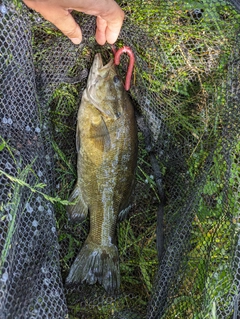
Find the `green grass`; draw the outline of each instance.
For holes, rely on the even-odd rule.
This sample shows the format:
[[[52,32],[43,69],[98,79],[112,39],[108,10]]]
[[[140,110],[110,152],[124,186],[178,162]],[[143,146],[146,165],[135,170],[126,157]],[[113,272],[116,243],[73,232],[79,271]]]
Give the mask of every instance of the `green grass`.
[[[135,65],[134,84],[150,93],[153,111],[161,115],[167,130],[168,138],[180,147],[190,185],[202,174],[208,158],[212,153],[212,161],[203,187],[199,186],[200,200],[194,212],[189,249],[184,252],[182,264],[181,282],[172,297],[172,301],[162,319],[176,318],[207,319],[218,319],[218,312],[231,305],[231,297],[237,293],[231,266],[234,250],[235,238],[239,230],[240,143],[233,144],[230,156],[232,163],[230,173],[226,158],[225,141],[221,135],[224,124],[223,116],[227,102],[225,97],[228,62],[234,43],[240,16],[225,1],[213,2],[205,0],[199,1],[157,1],[130,0],[122,4],[128,18],[126,23],[134,23],[136,29],[143,28],[153,44],[146,48],[138,39],[132,39],[138,58],[146,63],[148,70],[142,67],[142,61]],[[136,200],[133,205],[129,218],[118,224],[117,229],[121,277],[121,295],[109,298],[97,287],[91,287],[92,295],[82,303],[68,295],[70,318],[78,318],[83,315],[89,318],[105,319],[127,308],[145,314],[152,291],[158,264],[156,246],[156,215],[160,199],[150,162],[141,134],[139,133],[139,150]],[[33,169],[33,162],[17,171],[17,175],[13,176],[0,169],[0,174],[8,180],[12,190],[8,195],[11,206],[11,218],[0,259],[0,270],[7,257],[16,227],[16,213],[20,203],[20,195],[23,188],[27,188],[32,193],[38,193],[55,206],[59,239],[61,250],[60,254],[63,279],[68,273],[72,262],[88,233],[88,221],[73,226],[69,224],[65,207],[76,180],[75,124],[77,111],[80,102],[79,97],[82,83],[78,84],[63,83],[53,89],[53,93],[47,104],[54,132],[52,144],[55,153],[57,180],[57,188],[55,196],[49,196],[44,191],[46,185],[38,182],[36,174]],[[51,50],[54,41],[64,39],[61,33],[47,22],[33,26],[34,63],[37,68]],[[94,43],[92,34],[88,45],[76,59],[76,64],[69,69],[68,75],[73,78],[82,69],[90,67],[94,49],[100,50]],[[169,239],[173,223],[177,221],[178,215],[176,207],[183,199],[166,203],[164,225],[166,234]],[[14,151],[5,140],[0,139],[0,153],[7,150],[14,161]],[[193,21],[191,13],[195,8],[204,10],[200,21]],[[169,169],[164,162],[159,161],[164,177],[168,177]],[[28,174],[33,174],[36,178],[35,185],[30,185],[27,181]],[[14,0],[14,4],[21,10],[23,2]],[[1,202],[0,207],[0,218],[4,221],[3,206]],[[132,97],[137,99],[137,90],[132,90]],[[108,56],[109,46],[101,49]],[[120,47],[126,43],[121,39],[117,43]],[[170,184],[167,194],[171,192],[174,185]],[[228,137],[237,140],[239,136]]]
[[[224,1],[211,5],[210,1],[185,1],[159,2],[134,0],[123,4],[128,20],[144,30],[151,39],[153,46],[143,47],[139,41],[133,40],[138,57],[144,61],[149,69],[145,70],[140,63],[135,66],[134,84],[146,89],[151,94],[154,112],[160,112],[168,132],[168,138],[181,147],[183,159],[186,165],[185,172],[189,177],[190,184],[202,174],[207,160],[213,152],[212,165],[201,192],[199,204],[195,211],[191,235],[190,250],[185,252],[185,273],[164,318],[217,318],[217,310],[228,304],[229,293],[235,294],[232,269],[226,266],[231,263],[233,244],[231,237],[238,223],[236,212],[239,207],[239,147],[238,143],[231,156],[233,161],[231,174],[229,178],[229,189],[227,193],[224,185],[227,174],[227,166],[223,155],[221,133],[224,124],[222,118],[226,104],[225,93],[228,62],[239,23],[239,15]],[[155,273],[158,267],[155,228],[159,197],[149,158],[140,134],[140,143],[137,176],[137,191],[136,202],[128,219],[118,225],[118,242],[120,261],[122,296],[98,302],[98,296],[93,304],[75,302],[69,303],[70,318],[77,318],[81,314],[94,318],[106,318],[125,308],[138,308],[144,313],[151,295]],[[55,197],[67,200],[76,180],[75,129],[72,125],[79,105],[79,94],[80,86],[71,84],[61,84],[54,91],[49,103],[55,135],[53,146],[55,151],[58,192]],[[60,244],[63,248],[61,255],[61,264],[64,278],[66,276],[75,255],[79,251],[88,231],[88,221],[76,226],[69,225],[64,204],[58,200],[55,204]],[[91,39],[82,56],[76,60],[76,67],[69,70],[69,74],[74,76],[80,65],[90,67],[94,39]],[[165,208],[165,231],[171,230],[171,222],[177,221],[176,202],[167,202]],[[62,35],[45,24],[40,31],[35,29],[35,35],[46,41]],[[190,14],[196,8],[204,10],[200,21],[192,21]],[[169,171],[161,161],[161,168],[167,178]],[[36,52],[36,60],[41,60],[41,52]],[[117,43],[121,47],[125,43],[121,38]],[[226,215],[227,207],[231,212],[231,216]],[[137,98],[136,91],[132,91],[133,98]]]

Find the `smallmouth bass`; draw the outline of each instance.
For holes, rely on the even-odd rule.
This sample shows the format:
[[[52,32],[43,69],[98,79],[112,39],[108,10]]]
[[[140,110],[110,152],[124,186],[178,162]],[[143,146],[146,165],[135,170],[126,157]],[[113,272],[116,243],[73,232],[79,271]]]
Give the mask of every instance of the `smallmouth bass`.
[[[120,279],[118,251],[116,244],[116,226],[118,218],[122,219],[129,209],[129,199],[134,186],[134,179],[137,162],[137,128],[132,104],[116,72],[113,60],[104,66],[99,52],[95,57],[88,77],[87,86],[84,91],[78,113],[76,137],[77,153],[78,151],[77,170],[78,177],[76,185],[68,201],[78,202],[74,205],[68,205],[67,210],[71,220],[81,221],[87,217],[88,211],[90,215],[90,232],[79,254],[71,267],[66,283],[70,284],[75,283],[101,284],[107,292],[112,293],[120,287]]]

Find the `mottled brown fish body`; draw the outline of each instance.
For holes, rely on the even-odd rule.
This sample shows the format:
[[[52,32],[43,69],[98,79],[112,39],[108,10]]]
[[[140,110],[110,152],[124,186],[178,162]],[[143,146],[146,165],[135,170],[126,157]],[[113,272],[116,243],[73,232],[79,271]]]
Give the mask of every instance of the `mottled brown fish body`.
[[[137,157],[137,131],[133,107],[123,86],[116,73],[114,64],[112,60],[103,67],[101,55],[97,53],[91,68],[86,90],[84,91],[78,114],[77,135],[78,163],[78,177],[77,184],[71,196],[69,201],[77,201],[77,204],[68,206],[68,211],[72,219],[83,220],[90,212],[90,232],[83,247],[71,268],[67,279],[67,283],[85,282],[91,284],[98,282],[104,286],[105,290],[111,292],[119,288],[120,282],[119,265],[115,234],[118,216],[124,214],[129,206],[129,198],[133,188]]]

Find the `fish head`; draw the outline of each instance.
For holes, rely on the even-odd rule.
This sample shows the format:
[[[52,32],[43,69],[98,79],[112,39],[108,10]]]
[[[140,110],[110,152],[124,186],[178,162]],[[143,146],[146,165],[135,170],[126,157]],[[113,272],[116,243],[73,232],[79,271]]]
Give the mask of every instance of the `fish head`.
[[[89,100],[102,114],[103,117],[107,117],[115,120],[121,116],[122,112],[122,102],[126,93],[122,82],[117,74],[114,63],[113,58],[105,65],[103,65],[101,54],[97,53],[95,56],[89,75],[86,89],[86,93]]]

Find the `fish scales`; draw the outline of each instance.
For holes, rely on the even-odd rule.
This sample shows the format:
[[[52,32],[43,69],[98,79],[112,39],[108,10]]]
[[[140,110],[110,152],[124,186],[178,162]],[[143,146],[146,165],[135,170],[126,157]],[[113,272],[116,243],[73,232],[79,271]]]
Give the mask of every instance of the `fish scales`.
[[[78,113],[76,140],[78,154],[77,169],[78,177],[76,185],[69,199],[75,205],[69,205],[67,210],[71,219],[77,221],[82,221],[90,212],[90,230],[87,238],[79,254],[71,267],[67,280],[67,284],[86,283],[91,284],[100,283],[106,291],[111,293],[119,289],[120,283],[118,252],[116,245],[116,225],[118,218],[122,219],[129,209],[129,201],[134,185],[134,179],[137,162],[137,130],[133,106],[116,72],[113,60],[104,66],[100,54],[96,54],[90,71],[86,89],[83,93],[82,99]]]

